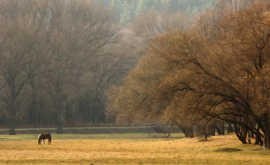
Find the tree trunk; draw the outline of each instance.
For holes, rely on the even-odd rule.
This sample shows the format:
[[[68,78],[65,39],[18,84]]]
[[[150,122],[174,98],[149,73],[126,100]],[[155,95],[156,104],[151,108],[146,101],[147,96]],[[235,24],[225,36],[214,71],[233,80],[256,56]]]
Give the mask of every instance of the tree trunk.
[[[270,149],[270,137],[269,132],[266,136],[265,134],[265,143],[267,148]]]
[[[221,135],[225,135],[225,127],[223,122],[221,125]]]
[[[59,110],[60,112],[61,113],[57,113],[57,129],[56,133],[59,134],[63,134],[64,132],[63,133],[64,129],[64,123],[65,119],[64,121],[65,116],[62,114],[64,113],[63,110]]]
[[[180,127],[180,128],[183,132],[185,135],[185,137],[194,138],[194,135],[192,127]]]
[[[247,134],[246,128],[242,128],[237,126],[237,124],[234,124],[234,126],[235,130],[234,128],[236,135],[240,141],[244,144],[247,144],[246,140]]]
[[[228,127],[227,134],[234,132],[233,128],[231,124],[228,124]]]
[[[210,125],[208,128],[208,135],[215,136],[215,131],[217,124],[212,124],[214,125]]]
[[[38,119],[37,108],[37,101],[36,100],[32,100],[32,103],[30,109],[30,125],[35,126],[39,125],[38,124],[37,119]]]
[[[36,126],[38,125],[37,120],[38,119],[37,116],[38,118],[37,109],[38,109],[37,106],[38,105],[37,102],[37,91],[35,82],[35,78],[32,78],[30,82],[32,90],[32,95],[31,100],[32,98],[32,103],[30,109],[30,124]]]
[[[171,133],[169,132],[166,137],[166,133],[165,135],[165,138],[170,138]]]
[[[204,140],[201,141],[207,141],[208,134],[205,127],[203,126],[197,126],[196,135],[196,136],[200,138],[203,137],[204,137]]]
[[[64,128],[64,124],[62,122],[58,122],[57,125],[57,132],[55,133],[59,134],[63,134]]]
[[[265,122],[264,123],[264,133],[265,139],[264,137],[265,141],[265,144],[266,148],[270,149],[270,131],[268,121],[267,121]]]
[[[9,124],[9,135],[16,135],[15,126],[15,119],[12,117],[10,117],[8,122]]]
[[[218,125],[216,125],[216,128],[218,135],[222,135],[222,132]]]
[[[246,139],[248,131],[248,129],[244,127],[241,127],[241,136]]]
[[[254,138],[254,134],[250,131],[248,131],[248,138]]]
[[[57,112],[57,129],[56,133],[59,134],[63,134],[64,132],[64,125],[66,113],[66,109],[65,108],[60,101],[56,101],[55,104],[55,105]]]
[[[260,133],[256,133],[255,143],[253,144],[262,146],[263,144],[263,142],[261,138],[261,134]]]
[[[216,128],[218,135],[225,135],[225,128],[224,123],[220,123],[222,124],[216,125]]]

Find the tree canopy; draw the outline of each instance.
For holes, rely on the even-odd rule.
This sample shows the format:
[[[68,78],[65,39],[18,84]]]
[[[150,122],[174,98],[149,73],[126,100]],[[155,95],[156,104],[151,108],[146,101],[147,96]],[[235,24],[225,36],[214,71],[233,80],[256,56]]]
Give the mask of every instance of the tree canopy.
[[[157,122],[177,125],[181,128],[186,128],[194,125],[201,126],[210,126],[212,122],[222,121],[234,124],[236,135],[242,143],[246,143],[247,130],[255,134],[257,144],[262,142],[262,137],[266,139],[267,146],[270,148],[270,130],[269,95],[269,50],[270,24],[269,20],[270,2],[258,2],[246,7],[240,5],[230,12],[229,9],[223,8],[224,12],[215,9],[209,10],[202,14],[194,25],[185,30],[176,30],[157,35],[149,41],[149,45],[144,56],[142,56],[135,69],[128,74],[122,84],[111,89],[111,96],[112,106],[108,110],[109,114],[117,116],[117,120],[121,122],[137,123],[144,122]]]

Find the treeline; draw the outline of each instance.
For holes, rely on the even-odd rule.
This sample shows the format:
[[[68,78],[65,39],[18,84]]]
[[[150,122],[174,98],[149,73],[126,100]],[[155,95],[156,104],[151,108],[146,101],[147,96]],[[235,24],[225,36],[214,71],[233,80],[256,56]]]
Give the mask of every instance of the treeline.
[[[99,1],[89,0],[72,0],[68,1],[58,0],[46,0],[42,1],[32,0],[0,0],[0,20],[6,24],[0,24],[0,67],[1,71],[0,78],[0,106],[0,127],[9,127],[9,134],[16,134],[15,127],[57,127],[57,133],[63,133],[64,126],[82,126],[109,122],[114,122],[114,117],[108,117],[105,112],[106,108],[110,106],[107,102],[106,92],[112,85],[121,83],[124,76],[135,64],[139,56],[143,54],[149,38],[157,34],[166,32],[173,29],[183,29],[189,26],[189,19],[180,12],[170,12],[162,13],[152,10],[141,12],[132,22],[128,22],[130,28],[123,29],[119,25],[119,19],[114,7],[106,6]],[[150,5],[154,5],[153,1],[149,1]]]
[[[126,25],[130,23],[143,12],[147,11],[148,10],[155,10],[161,13],[164,12],[180,12],[184,13],[189,16],[192,17],[198,14],[202,11],[209,7],[213,6],[215,4],[216,0],[99,0],[103,3],[110,7],[115,9],[116,12],[120,22],[122,25]]]
[[[133,64],[132,57],[132,51],[136,48],[131,48],[127,46],[128,41],[123,41],[123,36],[127,35],[125,31],[121,31],[115,21],[114,11],[95,1],[77,0],[66,1],[60,0],[0,0],[0,18],[1,22],[0,29],[0,94],[0,113],[1,111],[0,122],[1,126],[9,126],[9,134],[16,135],[15,128],[19,126],[57,126],[57,133],[63,133],[63,129],[65,125],[80,125],[102,123],[106,122],[105,109],[106,100],[105,92],[110,85],[118,83],[121,78]],[[126,51],[129,51],[128,56]]]
[[[112,87],[108,95],[111,105],[106,112],[117,121],[136,124],[147,123],[153,123],[162,125],[177,126],[182,129],[186,136],[194,137],[192,126],[197,126],[197,135],[207,137],[214,134],[216,126],[226,123],[233,126],[237,137],[243,144],[247,143],[247,137],[248,133],[255,135],[255,144],[261,144],[265,142],[266,146],[270,149],[270,113],[269,109],[270,77],[270,45],[269,41],[270,35],[270,2],[266,0],[258,1],[237,0],[233,1],[219,1],[213,9],[206,10],[198,16],[197,21],[187,28],[180,30],[173,29],[161,34],[157,34],[150,40],[146,51],[136,66],[125,78],[122,84]]]
[[[165,119],[160,121],[168,123],[167,117],[171,117],[171,113],[162,114],[166,107],[173,104],[171,99],[155,97],[167,95],[158,93],[160,89],[165,90],[159,83],[168,76],[169,85],[174,82],[169,80],[169,76],[172,72],[179,78],[178,72],[179,68],[178,64],[173,64],[159,57],[148,58],[148,54],[154,54],[170,45],[179,44],[171,41],[172,37],[186,36],[187,42],[191,36],[199,46],[194,46],[198,51],[198,58],[206,60],[205,56],[200,56],[201,48],[210,47],[213,51],[212,43],[225,44],[225,41],[220,42],[224,31],[217,22],[228,17],[227,14],[240,12],[244,8],[248,1],[239,0],[229,1],[219,1],[215,8],[206,10],[196,17],[197,22],[193,25],[185,12],[185,6],[182,10],[164,8],[177,5],[184,6],[192,2],[193,6],[202,5],[201,1],[121,1],[121,4],[141,3],[143,7],[139,11],[136,18],[129,19],[124,22],[129,24],[129,28],[120,29],[118,15],[123,8],[117,10],[117,6],[107,6],[95,0],[46,0],[42,1],[32,0],[0,0],[0,20],[5,23],[0,25],[0,94],[0,126],[9,128],[9,134],[16,134],[15,128],[19,126],[44,127],[57,127],[57,133],[63,133],[64,126],[81,126],[111,122],[115,122],[116,118],[124,118],[128,121],[137,120],[139,124],[146,124],[143,119],[137,112],[152,119]],[[177,116],[180,111],[175,111],[177,121],[173,118],[170,122],[178,125],[185,132],[190,133],[191,124],[185,125],[185,119],[196,121],[185,117],[183,119]],[[129,74],[123,81],[123,77],[133,68],[141,54],[145,54],[140,61],[137,68]],[[187,74],[191,67],[190,63],[179,73]],[[145,115],[151,109],[157,110],[158,118],[151,114]],[[166,50],[168,57],[178,52],[179,47],[172,52]],[[181,93],[181,89],[175,96],[170,93],[170,97],[175,98]],[[257,134],[258,142],[265,135]],[[263,129],[260,125],[254,133],[259,132]],[[229,122],[229,121],[218,119],[217,123]],[[206,130],[211,120],[201,130]],[[162,10],[158,10],[158,4],[162,6]],[[146,87],[143,81],[151,84]],[[120,4],[120,1],[115,1],[114,4]],[[198,75],[198,82],[202,81]],[[145,67],[140,70],[141,64]],[[187,113],[184,115],[196,116]],[[248,35],[240,33],[247,38]],[[129,115],[134,115],[130,120]],[[161,42],[157,42],[160,36]],[[260,61],[265,62],[264,57]],[[149,102],[148,98],[155,102]],[[210,56],[214,59],[218,57]],[[240,124],[236,124],[238,129]]]

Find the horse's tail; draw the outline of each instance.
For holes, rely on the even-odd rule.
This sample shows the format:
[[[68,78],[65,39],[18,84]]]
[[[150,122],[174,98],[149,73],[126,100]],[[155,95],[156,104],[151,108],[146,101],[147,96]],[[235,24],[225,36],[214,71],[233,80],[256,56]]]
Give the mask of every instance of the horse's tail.
[[[47,133],[48,137],[48,144],[51,144],[52,137],[50,133]]]

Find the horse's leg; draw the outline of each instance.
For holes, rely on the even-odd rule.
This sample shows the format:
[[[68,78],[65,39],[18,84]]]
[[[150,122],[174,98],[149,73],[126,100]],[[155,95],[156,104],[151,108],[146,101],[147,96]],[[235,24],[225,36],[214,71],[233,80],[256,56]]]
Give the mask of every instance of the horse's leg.
[[[45,146],[45,139],[43,139],[44,144]]]

